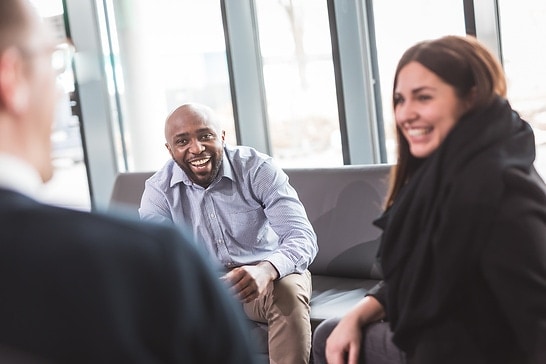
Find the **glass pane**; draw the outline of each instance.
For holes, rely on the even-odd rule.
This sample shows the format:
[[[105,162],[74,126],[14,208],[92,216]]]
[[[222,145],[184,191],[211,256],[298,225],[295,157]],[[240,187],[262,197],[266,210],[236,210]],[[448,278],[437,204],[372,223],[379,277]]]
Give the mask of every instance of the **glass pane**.
[[[218,0],[158,0],[154,1],[144,0],[111,0],[106,11],[115,12],[106,18],[116,21],[109,25],[114,55],[117,85],[124,140],[127,152],[128,169],[145,171],[159,169],[170,156],[165,148],[164,121],[172,110],[184,103],[197,102],[210,106],[223,117],[227,141],[232,144],[236,142],[220,4]]]
[[[519,112],[522,117],[532,125],[535,134],[537,149],[537,157],[535,163],[536,168],[542,176],[546,178],[546,51],[543,45],[546,38],[546,2],[542,0],[529,0],[522,2],[499,0],[499,6],[503,63],[507,78],[508,86],[508,97],[513,108]]]
[[[327,8],[326,1],[280,0],[256,0],[260,44],[267,103],[269,126],[273,155],[283,167],[343,165],[339,125],[335,83]]]
[[[57,114],[52,129],[52,156],[54,168],[54,174],[52,180],[45,185],[42,196],[44,201],[53,204],[81,210],[91,210],[91,205],[88,182],[80,129],[80,122],[74,98],[74,77],[72,69],[68,69],[64,74],[60,75],[58,81],[65,92],[57,105]],[[57,39],[60,43],[66,41],[66,34],[64,21],[62,0],[41,0],[33,2],[45,21],[52,25]]]
[[[392,105],[392,91],[395,68],[403,52],[418,41],[435,38],[445,35],[465,35],[465,27],[463,2],[459,0],[445,0],[441,1],[433,0],[377,0],[373,2],[378,62],[381,87],[381,93],[385,131],[385,139],[388,163],[396,162],[396,149],[395,128]]]

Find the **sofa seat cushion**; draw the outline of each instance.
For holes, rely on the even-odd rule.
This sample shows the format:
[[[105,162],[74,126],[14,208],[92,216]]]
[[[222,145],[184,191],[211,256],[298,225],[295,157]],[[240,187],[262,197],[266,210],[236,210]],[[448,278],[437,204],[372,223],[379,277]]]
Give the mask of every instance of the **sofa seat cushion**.
[[[361,300],[362,300],[367,292],[379,282],[379,280],[373,279],[359,279],[319,275],[313,275],[313,289],[311,301],[311,323],[313,330],[319,323],[325,319],[335,317],[340,317],[344,315]]]

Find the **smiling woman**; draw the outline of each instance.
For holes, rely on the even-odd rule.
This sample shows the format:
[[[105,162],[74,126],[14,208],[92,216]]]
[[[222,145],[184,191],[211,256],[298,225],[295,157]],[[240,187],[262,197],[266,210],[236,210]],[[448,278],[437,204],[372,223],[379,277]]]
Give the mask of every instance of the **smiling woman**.
[[[435,74],[417,62],[411,62],[403,67],[398,75],[396,87],[394,94],[394,109],[396,122],[404,137],[408,141],[411,154],[418,158],[426,158],[437,149],[458,120],[468,107],[464,105],[466,101],[459,99],[454,88],[443,81]]]
[[[392,189],[388,199],[388,205],[392,204],[398,193],[421,164],[423,158],[430,156],[442,143],[458,121],[469,112],[479,110],[489,105],[498,97],[506,98],[506,83],[503,70],[498,60],[480,43],[473,37],[446,36],[437,40],[420,42],[409,48],[402,56],[394,73],[393,104],[397,127],[398,163],[394,169]],[[407,113],[403,102],[416,106]],[[414,123],[423,130],[409,132]]]
[[[394,167],[385,212],[374,224],[382,229],[380,257],[384,281],[342,319],[323,322],[315,331],[316,346],[326,352],[316,351],[315,363],[338,362],[347,355],[355,359],[361,351],[367,357],[393,355],[398,359],[388,362],[413,364],[454,363],[543,363],[546,358],[546,311],[541,308],[546,299],[546,268],[543,264],[546,258],[546,187],[533,166],[535,152],[531,127],[510,106],[506,99],[506,84],[500,64],[486,48],[473,37],[446,36],[415,44],[404,53],[395,71],[393,96],[399,146],[397,163]],[[363,331],[366,349],[376,340],[384,338],[381,349],[368,354],[352,343],[361,343]],[[375,322],[386,318],[389,328]]]

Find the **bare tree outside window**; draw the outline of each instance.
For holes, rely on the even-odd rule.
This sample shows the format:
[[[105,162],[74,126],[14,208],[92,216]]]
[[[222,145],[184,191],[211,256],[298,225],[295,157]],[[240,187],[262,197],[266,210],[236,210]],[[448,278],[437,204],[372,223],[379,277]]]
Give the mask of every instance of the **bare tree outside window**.
[[[283,167],[295,166],[342,165],[341,141],[338,117],[336,91],[326,2],[294,0],[257,0],[256,3],[265,88],[273,154],[280,162]]]

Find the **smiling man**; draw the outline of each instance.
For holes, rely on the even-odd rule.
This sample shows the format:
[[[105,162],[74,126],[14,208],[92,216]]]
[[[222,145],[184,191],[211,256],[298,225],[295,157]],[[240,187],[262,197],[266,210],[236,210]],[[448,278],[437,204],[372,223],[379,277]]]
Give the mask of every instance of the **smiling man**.
[[[287,175],[273,162],[272,158],[249,147],[240,146],[232,147],[225,144],[225,134],[215,113],[208,107],[196,104],[185,104],[173,111],[165,123],[166,146],[172,158],[167,164],[147,181],[139,212],[142,219],[163,222],[169,222],[189,227],[214,261],[226,272],[222,277],[242,303],[249,319],[268,324],[269,355],[271,363],[307,363],[309,359],[311,336],[309,313],[309,303],[311,292],[311,278],[307,268],[317,254],[316,236],[296,192],[289,184]]]
[[[212,182],[217,175],[222,163],[224,138],[224,132],[219,130],[219,126],[216,120],[208,117],[203,113],[199,113],[196,106],[186,106],[178,109],[168,120],[165,127],[166,146],[173,159],[176,163],[186,174],[190,179],[203,188],[207,188]]]

